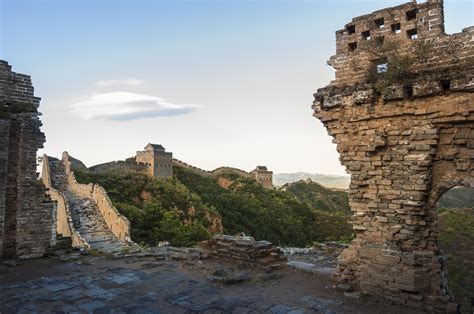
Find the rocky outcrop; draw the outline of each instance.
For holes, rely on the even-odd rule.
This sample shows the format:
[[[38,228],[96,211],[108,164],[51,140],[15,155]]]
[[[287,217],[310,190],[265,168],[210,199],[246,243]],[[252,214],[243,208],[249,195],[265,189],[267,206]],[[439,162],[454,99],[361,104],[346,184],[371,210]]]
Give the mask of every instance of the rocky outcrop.
[[[336,274],[337,280],[350,283],[365,292],[384,297],[392,302],[404,304],[429,310],[445,311],[453,309],[443,260],[438,245],[436,202],[447,189],[457,185],[474,186],[474,27],[466,28],[462,33],[451,35],[444,34],[443,1],[431,0],[420,4],[414,2],[355,18],[342,30],[337,32],[337,53],[329,62],[336,70],[336,80],[315,94],[314,115],[323,122],[337,147],[341,162],[351,175],[349,198],[354,215],[351,222],[357,237],[340,256]],[[383,43],[397,42],[389,47]]]

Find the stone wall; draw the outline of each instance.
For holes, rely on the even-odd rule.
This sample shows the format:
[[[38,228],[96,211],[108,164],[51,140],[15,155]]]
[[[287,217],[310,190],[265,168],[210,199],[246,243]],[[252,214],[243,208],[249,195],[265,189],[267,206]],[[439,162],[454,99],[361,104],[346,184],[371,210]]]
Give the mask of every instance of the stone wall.
[[[82,197],[94,199],[107,225],[114,235],[123,241],[128,241],[130,238],[130,224],[127,218],[119,213],[110,200],[105,190],[100,185],[94,184],[81,184],[76,181],[74,173],[71,169],[68,152],[64,152],[62,158],[68,179],[68,187],[76,194]]]
[[[173,165],[181,167],[191,171],[197,174],[204,176],[212,176],[212,172],[194,166],[186,163],[186,162],[173,158]]]
[[[54,206],[46,194],[46,189],[38,179],[36,171],[36,154],[38,149],[43,147],[45,136],[40,130],[41,123],[37,109],[40,99],[34,96],[32,83],[29,76],[13,72],[7,62],[0,60],[0,258],[4,259],[15,258],[30,258],[43,256],[48,248],[55,245],[56,237],[54,218]]]
[[[76,231],[74,227],[70,210],[68,203],[62,193],[54,188],[51,183],[51,175],[49,163],[49,158],[47,155],[43,155],[42,160],[42,180],[44,184],[48,190],[48,194],[52,200],[56,202],[56,232],[58,236],[71,238],[72,247],[89,247],[89,245],[85,239]]]
[[[88,170],[95,173],[109,173],[128,174],[137,173],[148,174],[149,170],[147,165],[143,164],[132,163],[124,161],[113,161],[97,165],[91,166]]]
[[[437,243],[437,214],[434,205],[446,190],[456,185],[474,186],[474,27],[467,28],[460,34],[446,35],[443,31],[443,2],[436,0],[418,4],[414,2],[380,11],[354,19],[344,30],[337,32],[337,55],[331,58],[331,64],[336,70],[336,80],[315,94],[314,115],[323,122],[337,147],[341,162],[351,176],[349,199],[354,215],[351,222],[356,236],[350,247],[341,254],[336,273],[337,280],[348,282],[366,292],[400,303],[429,310],[445,311],[452,308],[451,297],[448,290],[444,261]],[[385,56],[376,46],[367,45],[370,49],[358,47],[351,51],[346,45],[356,37],[360,46],[362,32],[368,27],[374,35],[391,31],[374,22],[382,16],[389,25],[398,21],[402,24],[402,30],[417,28],[418,34],[416,39],[401,38],[397,53],[402,56],[414,54],[419,47],[426,47],[422,60],[415,60],[406,70],[406,74],[380,88],[382,73],[373,80],[369,79],[370,66]],[[413,19],[407,21],[408,11],[417,13]],[[355,25],[355,33],[350,34],[350,25]],[[392,37],[400,36],[393,32]]]
[[[255,241],[253,237],[243,236],[214,235],[210,240],[201,242],[200,241],[199,246],[205,249],[209,250],[209,257],[225,261],[233,262],[241,265],[253,267],[260,267],[266,269],[273,269],[282,266],[282,263],[286,263],[287,260],[282,251],[267,241]]]

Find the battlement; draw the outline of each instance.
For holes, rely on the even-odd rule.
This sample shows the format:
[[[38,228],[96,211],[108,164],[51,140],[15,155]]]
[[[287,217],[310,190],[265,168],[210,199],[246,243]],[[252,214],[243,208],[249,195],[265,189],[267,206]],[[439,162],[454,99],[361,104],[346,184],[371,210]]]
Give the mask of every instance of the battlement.
[[[336,31],[336,55],[332,56],[328,62],[335,70],[335,80],[331,82],[330,86],[352,86],[363,83],[374,83],[378,76],[382,76],[388,72],[393,79],[407,79],[422,75],[445,71],[456,72],[460,78],[464,76],[472,80],[473,76],[474,52],[474,27],[465,28],[461,33],[447,35],[444,31],[444,12],[442,0],[430,0],[422,3],[411,2],[401,5],[377,11],[352,19],[343,29]],[[446,74],[440,80],[449,80],[453,78]]]

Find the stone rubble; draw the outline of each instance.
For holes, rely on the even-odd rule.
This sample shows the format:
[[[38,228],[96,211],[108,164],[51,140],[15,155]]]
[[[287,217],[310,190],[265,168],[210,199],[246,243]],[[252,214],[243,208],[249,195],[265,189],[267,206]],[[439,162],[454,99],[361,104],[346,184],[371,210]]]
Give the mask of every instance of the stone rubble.
[[[237,263],[237,264],[252,267],[258,267],[269,270],[281,267],[287,260],[280,248],[273,246],[271,242],[265,241],[257,241],[250,237],[233,236],[223,235],[215,235],[210,240],[199,243],[199,247],[208,250],[209,258],[212,258]]]

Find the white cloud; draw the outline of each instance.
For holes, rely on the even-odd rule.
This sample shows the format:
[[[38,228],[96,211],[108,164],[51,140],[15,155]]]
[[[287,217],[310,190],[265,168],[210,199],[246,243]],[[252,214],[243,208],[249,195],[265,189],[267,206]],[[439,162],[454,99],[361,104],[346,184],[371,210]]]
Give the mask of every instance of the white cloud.
[[[115,87],[131,86],[133,87],[140,86],[144,84],[144,80],[132,78],[127,79],[104,80],[100,80],[95,82],[95,86],[100,88]]]
[[[200,106],[193,105],[181,105],[171,103],[161,98],[153,96],[126,92],[113,92],[93,95],[89,100],[77,103],[71,105],[72,112],[76,113],[85,119],[89,120],[93,119],[98,120],[115,120],[119,121],[134,120],[162,116],[172,116],[190,113]]]

